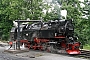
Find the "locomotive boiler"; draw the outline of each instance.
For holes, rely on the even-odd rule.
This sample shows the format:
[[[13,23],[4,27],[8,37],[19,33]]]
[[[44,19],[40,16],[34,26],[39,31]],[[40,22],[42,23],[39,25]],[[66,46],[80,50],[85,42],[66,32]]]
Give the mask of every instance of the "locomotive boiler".
[[[51,20],[47,22],[38,21],[33,23],[30,22],[26,24],[20,24],[20,37],[19,35],[20,39],[20,44],[21,46],[24,42],[26,48],[37,50],[36,49],[40,50],[44,50],[45,52],[45,50],[49,52],[53,52],[51,53],[59,51],[63,53],[64,52],[68,53],[69,54],[80,54],[79,47],[80,49],[80,42],[77,42],[77,39],[74,35],[74,25],[72,19],[69,20]],[[12,41],[16,41],[17,39],[18,28],[17,27],[13,27],[11,30],[10,35],[10,40]],[[21,20],[19,22],[28,22],[23,20],[21,21]]]

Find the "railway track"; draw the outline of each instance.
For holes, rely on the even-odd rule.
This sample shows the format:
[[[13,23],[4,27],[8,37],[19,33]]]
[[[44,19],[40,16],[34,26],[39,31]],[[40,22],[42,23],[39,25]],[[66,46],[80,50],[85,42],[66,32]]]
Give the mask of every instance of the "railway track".
[[[86,50],[80,50],[81,52],[81,54],[73,55],[68,55],[67,53],[63,53],[57,52],[58,53],[54,52],[54,54],[59,54],[67,56],[75,57],[80,58],[90,59],[90,51]],[[39,51],[41,52],[47,53],[49,52],[44,51]],[[38,52],[39,50],[35,50]],[[50,53],[52,53],[51,51]]]
[[[69,56],[77,57],[81,58],[90,59],[90,51],[85,50],[81,50],[81,54],[75,55],[71,55]]]
[[[79,58],[90,59],[90,51],[86,50],[80,50],[81,52],[81,54],[73,55],[69,55],[66,53],[59,53],[61,52],[57,53],[53,53],[55,54],[58,54],[67,56]],[[49,52],[43,51],[36,50],[38,53],[38,51],[41,52],[47,53]],[[50,53],[52,53],[51,51]]]
[[[59,54],[67,56],[75,57],[79,58],[90,59],[90,50],[80,50],[81,52],[81,54],[70,55],[65,52],[63,53],[59,52],[55,54]]]

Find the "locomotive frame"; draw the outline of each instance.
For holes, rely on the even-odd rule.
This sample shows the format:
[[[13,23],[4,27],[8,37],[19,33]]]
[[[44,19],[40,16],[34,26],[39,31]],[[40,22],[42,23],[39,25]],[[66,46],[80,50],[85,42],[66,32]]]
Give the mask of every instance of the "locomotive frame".
[[[20,40],[19,41],[21,46],[24,42],[26,48],[37,50],[35,49],[37,49],[46,51],[54,53],[52,52],[56,52],[61,51],[61,53],[65,52],[69,54],[80,54],[80,42],[75,41],[78,39],[74,36],[74,26],[72,22],[73,22],[71,18],[70,20],[57,20],[45,22],[43,22],[40,20],[32,20],[28,21],[24,20],[21,20],[17,21],[16,19],[16,22],[35,22],[31,24],[24,24],[24,25],[22,24],[19,26],[20,30],[20,37],[19,35]],[[10,38],[11,42],[16,41],[17,41],[17,40],[18,34],[17,36],[18,30],[17,32],[18,28],[17,27],[13,27],[11,30],[10,34]]]

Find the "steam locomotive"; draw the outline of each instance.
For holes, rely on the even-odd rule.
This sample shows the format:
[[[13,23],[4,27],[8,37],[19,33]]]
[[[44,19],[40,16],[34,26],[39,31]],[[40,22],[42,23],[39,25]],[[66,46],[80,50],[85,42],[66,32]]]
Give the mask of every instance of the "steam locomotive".
[[[20,44],[21,46],[24,42],[25,47],[28,47],[26,48],[37,50],[35,49],[42,50],[50,52],[54,53],[52,52],[56,52],[58,51],[62,53],[65,52],[69,54],[80,54],[80,42],[77,42],[77,38],[78,37],[74,36],[74,27],[73,20],[71,19],[69,20],[51,20],[47,22],[38,21],[33,23],[29,22],[28,24],[20,24],[19,28],[20,30],[20,37],[19,35],[20,39]],[[18,28],[17,27],[13,27],[11,30],[10,35],[10,40],[12,41],[16,41],[17,39]],[[26,22],[28,21],[24,21],[24,20],[21,22]]]

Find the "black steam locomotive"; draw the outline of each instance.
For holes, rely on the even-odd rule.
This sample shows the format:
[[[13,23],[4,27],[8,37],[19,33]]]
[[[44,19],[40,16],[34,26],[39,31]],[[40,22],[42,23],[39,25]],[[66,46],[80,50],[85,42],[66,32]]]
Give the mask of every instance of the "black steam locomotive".
[[[20,44],[21,46],[23,42],[27,48],[36,50],[36,49],[49,51],[50,52],[55,52],[59,51],[63,53],[64,52],[65,52],[69,54],[80,54],[79,47],[80,49],[80,42],[77,42],[77,39],[74,35],[74,27],[73,22],[70,18],[70,20],[57,20],[51,21],[53,20],[46,22],[44,22],[40,21],[32,23],[24,24],[20,24],[20,37],[19,35],[20,39]],[[16,27],[14,27],[11,29],[10,36],[11,41],[16,41],[17,39],[18,28]],[[19,21],[22,22],[28,22],[26,21]]]

